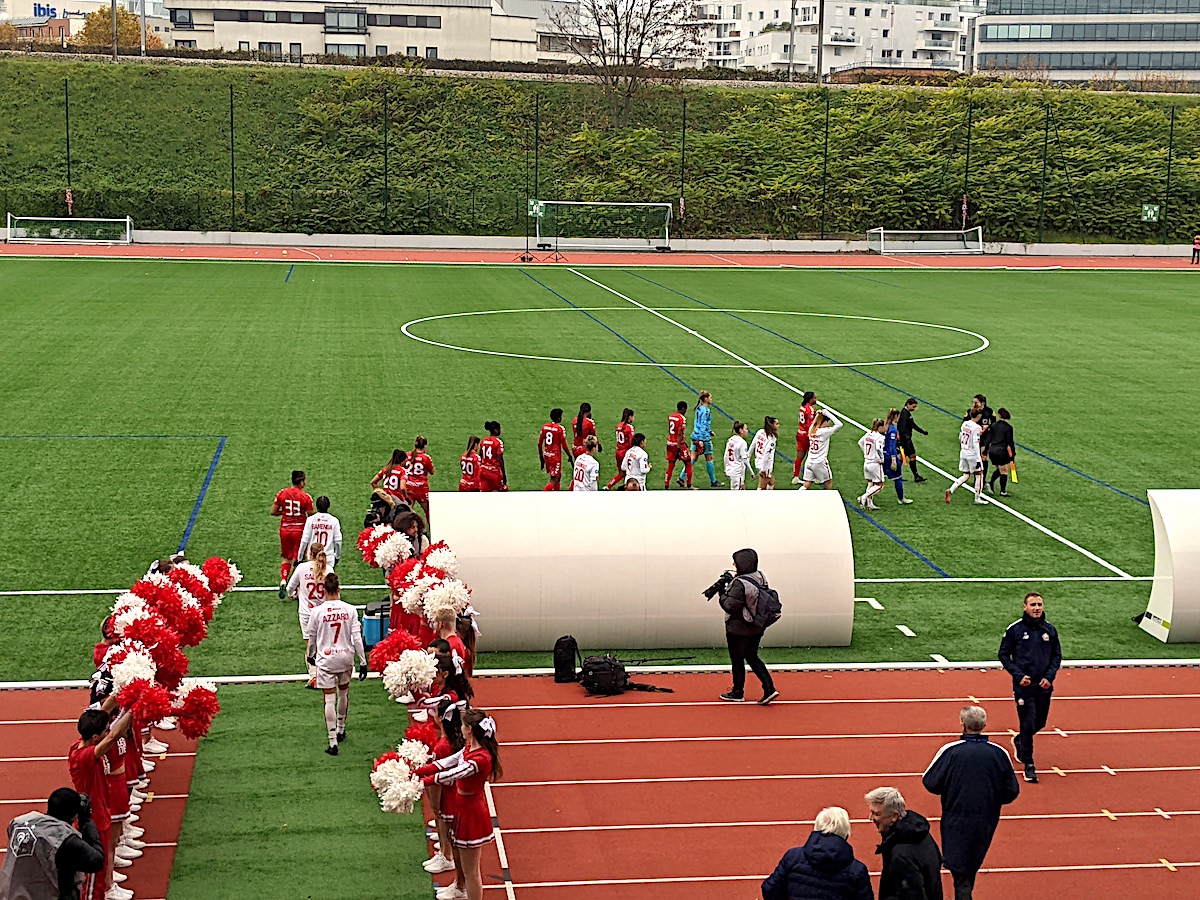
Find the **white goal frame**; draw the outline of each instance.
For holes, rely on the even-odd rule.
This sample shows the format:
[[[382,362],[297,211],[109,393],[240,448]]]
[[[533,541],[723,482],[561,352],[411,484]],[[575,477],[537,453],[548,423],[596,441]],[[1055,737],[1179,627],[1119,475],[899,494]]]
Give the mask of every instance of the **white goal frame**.
[[[663,252],[671,250],[671,236],[670,232],[673,210],[672,203],[646,202],[568,201],[542,200],[536,202],[542,214],[535,216],[535,244],[541,250],[580,249],[607,250],[636,250],[643,249]],[[655,232],[643,238],[635,238],[599,235],[594,237],[568,236],[564,237],[554,233],[544,233],[544,210],[553,207],[596,207],[660,209],[665,213],[661,233]]]
[[[95,245],[133,244],[133,220],[128,216],[124,218],[42,217],[17,216],[7,213],[6,243],[61,243]],[[109,224],[122,226],[124,230],[121,237],[110,239],[90,237],[86,234],[88,224]],[[31,228],[21,223],[42,223]],[[60,223],[58,228],[46,223]]]
[[[900,254],[935,254],[939,255],[958,254],[980,254],[984,253],[982,226],[977,226],[969,229],[923,230],[898,230],[882,228],[871,229],[867,233],[868,249],[881,255]]]

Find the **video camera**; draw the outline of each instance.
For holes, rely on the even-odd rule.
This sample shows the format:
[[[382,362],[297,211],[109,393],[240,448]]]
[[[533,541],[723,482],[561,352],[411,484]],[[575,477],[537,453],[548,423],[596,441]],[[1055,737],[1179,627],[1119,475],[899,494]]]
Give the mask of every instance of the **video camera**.
[[[716,596],[724,592],[732,582],[734,578],[733,572],[727,570],[710,586],[702,592],[707,601],[711,601]]]

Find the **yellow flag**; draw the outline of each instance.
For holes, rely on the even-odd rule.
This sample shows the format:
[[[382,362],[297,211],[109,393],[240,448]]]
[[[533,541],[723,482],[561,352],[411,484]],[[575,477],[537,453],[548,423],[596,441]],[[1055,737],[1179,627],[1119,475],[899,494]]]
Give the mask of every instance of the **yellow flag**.
[[[1014,484],[1020,483],[1017,476],[1017,471],[1015,466],[1015,462],[1010,462],[1010,469],[1009,474]]]

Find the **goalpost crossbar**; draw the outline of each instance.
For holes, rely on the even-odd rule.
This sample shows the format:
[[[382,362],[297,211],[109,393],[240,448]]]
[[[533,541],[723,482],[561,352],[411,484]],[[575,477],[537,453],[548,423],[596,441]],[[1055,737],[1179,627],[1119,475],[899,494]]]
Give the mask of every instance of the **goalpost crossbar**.
[[[867,231],[868,249],[881,255],[898,254],[955,254],[984,252],[982,226],[977,226],[969,229],[919,230],[908,230],[877,228]]]
[[[543,200],[531,202],[531,213],[535,219],[535,237],[538,248],[545,250],[574,249],[603,249],[622,250],[637,249],[670,250],[670,228],[673,210],[672,203]]]

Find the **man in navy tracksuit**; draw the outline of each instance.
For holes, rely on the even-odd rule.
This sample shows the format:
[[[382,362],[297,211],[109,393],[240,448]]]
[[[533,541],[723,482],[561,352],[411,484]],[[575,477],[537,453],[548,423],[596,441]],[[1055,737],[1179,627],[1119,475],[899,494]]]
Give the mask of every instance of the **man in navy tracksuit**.
[[[1024,765],[1024,780],[1031,783],[1038,782],[1033,751],[1033,737],[1046,726],[1053,690],[1053,683],[1062,660],[1061,644],[1056,628],[1045,620],[1044,601],[1040,594],[1032,592],[1026,595],[1021,619],[1009,626],[1000,645],[999,660],[1012,677],[1019,722],[1019,733],[1013,740],[1015,755]]]
[[[982,865],[1000,819],[1001,807],[1015,800],[1020,791],[1010,756],[1003,748],[993,743],[982,733],[986,724],[986,712],[980,707],[972,705],[963,708],[959,714],[963,732],[961,739],[945,745],[938,751],[923,776],[923,785],[928,791],[941,797],[942,810],[941,831],[944,865],[952,873],[955,900],[971,900],[976,875]]]

